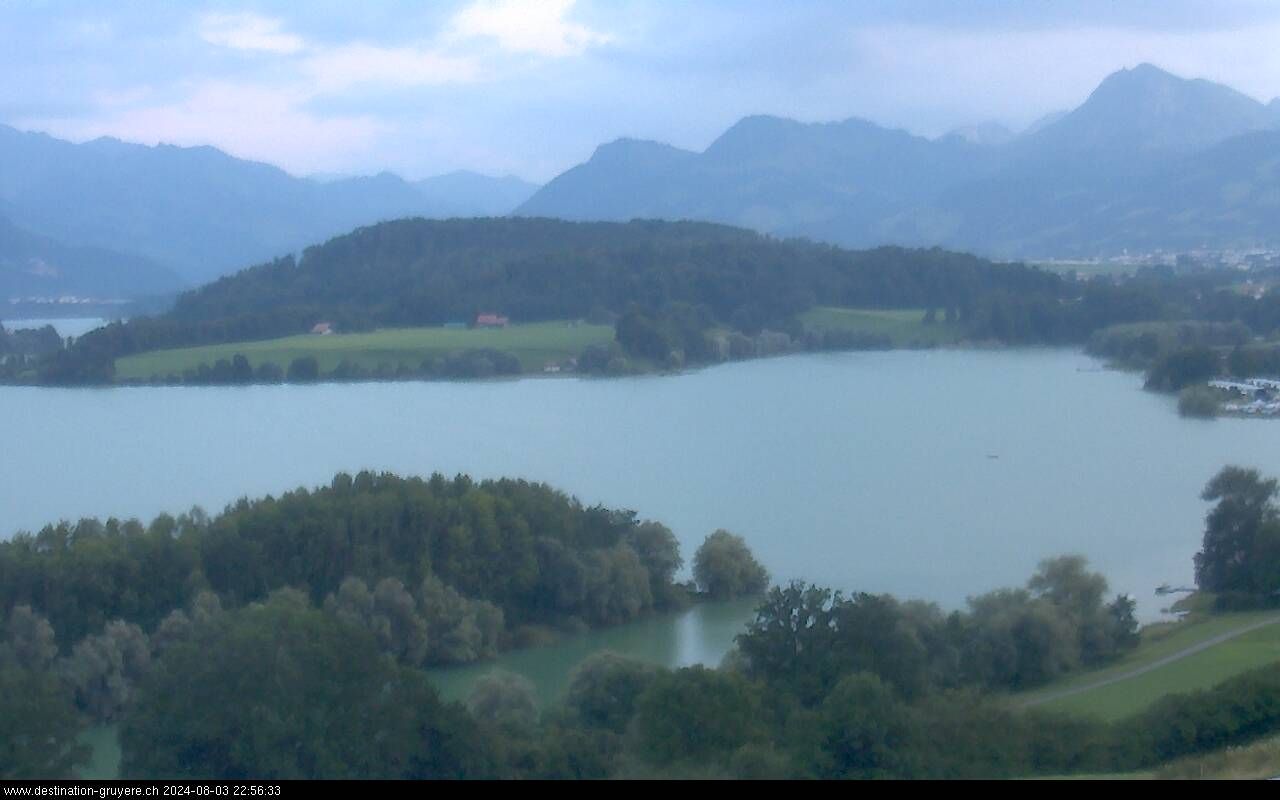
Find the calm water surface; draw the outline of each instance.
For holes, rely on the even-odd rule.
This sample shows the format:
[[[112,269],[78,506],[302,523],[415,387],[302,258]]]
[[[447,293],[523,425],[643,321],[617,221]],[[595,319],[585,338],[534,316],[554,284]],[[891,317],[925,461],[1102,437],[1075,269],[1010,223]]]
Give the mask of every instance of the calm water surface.
[[[704,536],[720,526],[744,535],[777,580],[798,578],[842,588],[892,592],[958,606],[971,594],[1024,581],[1042,557],[1081,552],[1110,577],[1113,589],[1133,592],[1148,619],[1160,609],[1151,589],[1163,582],[1189,582],[1206,506],[1196,497],[1207,479],[1225,463],[1240,463],[1280,475],[1280,422],[1236,419],[1201,421],[1178,418],[1173,399],[1140,391],[1140,376],[1099,369],[1097,362],[1073,350],[933,351],[809,355],[731,364],[678,376],[606,380],[553,379],[506,382],[67,390],[0,386],[0,529],[4,534],[82,515],[149,516],[198,504],[213,510],[236,498],[326,483],[336,471],[368,468],[414,474],[467,472],[479,477],[520,476],[549,482],[589,502],[628,508],[673,527],[688,558]],[[710,607],[504,657],[503,664],[533,675],[545,692],[556,692],[568,667],[594,648],[611,647],[669,664],[719,661],[749,610],[740,606],[727,610]]]
[[[62,338],[77,337],[106,324],[108,320],[97,318],[83,318],[33,319],[26,318],[22,319],[5,319],[0,322],[6,328],[11,330],[31,328],[41,328],[51,324]]]

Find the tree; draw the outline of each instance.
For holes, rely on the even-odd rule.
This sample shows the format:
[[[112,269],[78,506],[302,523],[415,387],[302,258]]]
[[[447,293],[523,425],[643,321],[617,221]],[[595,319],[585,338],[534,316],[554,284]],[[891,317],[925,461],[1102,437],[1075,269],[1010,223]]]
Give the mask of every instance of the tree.
[[[931,652],[926,643],[938,638],[936,634],[942,623],[935,608],[907,608],[889,596],[858,593],[847,599],[838,593],[793,581],[787,588],[773,588],[757,611],[757,617],[737,640],[750,674],[762,680],[772,689],[789,693],[806,706],[816,706],[844,676],[857,672],[872,673],[910,698],[925,692],[934,680],[934,659],[942,656]]]
[[[1220,403],[1217,391],[1207,386],[1192,385],[1185,388],[1179,393],[1178,404],[1178,411],[1183,416],[1210,419],[1216,417],[1220,409]]]
[[[11,610],[4,633],[5,637],[0,640],[0,664],[8,661],[23,669],[38,672],[45,671],[52,665],[58,654],[58,648],[55,633],[47,619],[36,613],[28,605],[18,605]]]
[[[26,605],[13,607],[0,631],[0,780],[71,778],[76,766],[88,760],[88,749],[77,741],[83,722],[75,707],[70,692],[57,679],[52,669],[58,650],[54,629],[45,618]]]
[[[1041,561],[1037,571],[1028,581],[1028,587],[1034,595],[1048,600],[1056,606],[1080,618],[1086,617],[1102,606],[1103,597],[1107,590],[1107,580],[1102,574],[1087,572],[1087,559],[1078,555],[1064,555]]]
[[[441,664],[466,663],[496,654],[504,624],[502,610],[488,602],[469,600],[431,574],[424,580],[419,595],[420,614],[426,625],[426,662]]]
[[[1080,648],[1078,630],[1072,620],[1044,598],[1036,598],[1024,589],[1003,589],[970,599],[970,615],[964,622],[964,673],[968,681],[994,687],[1023,688],[1044,682],[1080,665]]]
[[[659,671],[657,667],[604,650],[591,656],[576,667],[571,676],[565,704],[585,726],[610,730],[621,734],[633,718],[639,698],[653,681]]]
[[[83,725],[69,694],[50,673],[25,669],[0,657],[0,780],[65,779],[74,777],[76,767],[87,762],[90,750],[78,740]]]
[[[1136,643],[1137,624],[1132,599],[1119,595],[1109,604],[1103,604],[1108,585],[1105,576],[1087,571],[1087,559],[1078,555],[1066,555],[1041,561],[1037,572],[1027,584],[1034,596],[1047,600],[1070,620],[1076,629],[1080,647],[1080,660],[1085,664],[1099,663]]]
[[[248,383],[252,382],[254,375],[253,369],[246,357],[242,354],[237,353],[233,357],[231,364],[231,372],[230,381],[237,383]]]
[[[1147,388],[1163,391],[1179,391],[1190,385],[1206,381],[1218,374],[1221,360],[1216,352],[1206,347],[1193,347],[1175,351],[1158,360],[1149,371],[1146,383]]]
[[[588,622],[598,625],[615,624],[631,620],[653,607],[650,576],[633,549],[623,543],[611,548],[591,551],[586,560],[586,585],[585,608]]]
[[[222,615],[196,630],[192,640],[167,649],[121,726],[122,772],[129,777],[165,776],[182,779],[419,778],[492,776],[497,770],[484,737],[462,707],[442,703],[422,673],[399,666],[379,652],[373,635],[310,607],[305,596],[288,590],[273,594],[268,600]]]
[[[211,622],[223,613],[221,601],[216,594],[206,590],[198,592],[190,604],[189,610],[175,609],[162,620],[150,637],[154,656],[160,656],[173,645],[189,640],[196,629]]]
[[[134,700],[139,682],[147,675],[151,668],[151,649],[148,637],[137,625],[115,619],[101,633],[87,637],[75,645],[70,655],[63,659],[58,668],[64,680],[73,688],[78,705],[93,719],[104,722],[115,720]]]
[[[1272,598],[1280,588],[1280,516],[1276,504],[1278,487],[1276,479],[1263,479],[1257,470],[1229,466],[1223,468],[1206,486],[1201,495],[1205,501],[1218,501],[1207,516],[1202,548],[1195,558],[1197,584],[1206,591],[1237,594],[1253,598],[1257,602]]]
[[[661,765],[684,761],[707,761],[725,757],[760,734],[760,702],[754,687],[741,675],[695,666],[659,674],[639,700],[635,722],[641,748],[646,757]]]
[[[843,678],[823,703],[820,713],[821,749],[817,771],[821,777],[866,779],[911,777],[915,766],[912,756],[919,746],[915,741],[915,727],[908,707],[894,695],[893,690],[873,674],[856,673]]]
[[[756,612],[756,617],[736,639],[738,648],[746,662],[748,674],[764,681],[771,689],[789,692],[807,704],[818,703],[840,676],[841,665],[833,645],[836,636],[834,606],[842,602],[841,595],[830,590],[793,581],[786,587],[772,587]]]
[[[349,624],[364,628],[374,634],[382,650],[410,667],[420,665],[428,653],[427,623],[418,612],[416,601],[399,580],[392,577],[380,580],[372,593],[362,579],[351,577],[343,581],[337,593],[326,599],[324,607],[327,612],[334,614]]]
[[[527,678],[506,670],[494,669],[476,681],[468,695],[467,707],[473,717],[482,722],[515,732],[528,732],[534,727],[538,719],[538,705],[535,688]]]
[[[683,564],[677,539],[669,528],[657,522],[643,522],[630,529],[626,537],[627,543],[636,554],[649,577],[651,595],[655,604],[664,607],[675,603],[674,576]]]
[[[318,380],[320,371],[318,362],[314,356],[297,357],[290,363],[286,375],[286,381],[291,382],[309,382]]]
[[[693,572],[695,580],[700,590],[715,600],[724,600],[759,594],[767,589],[769,577],[767,572],[756,560],[742,538],[724,530],[718,530],[708,536],[695,555]]]

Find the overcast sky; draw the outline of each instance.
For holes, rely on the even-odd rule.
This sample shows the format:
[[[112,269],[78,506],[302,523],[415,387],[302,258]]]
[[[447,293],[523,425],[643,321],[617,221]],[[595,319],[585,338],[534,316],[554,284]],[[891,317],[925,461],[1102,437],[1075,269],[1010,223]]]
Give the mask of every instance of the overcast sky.
[[[48,2],[0,0],[0,122],[79,141],[105,135],[147,143],[212,144],[236,155],[275,163],[294,173],[370,174],[387,168],[413,179],[461,168],[543,181],[589,156],[598,144],[622,136],[652,138],[699,150],[746,113],[772,113],[814,122],[860,116],[929,136],[991,119],[1017,129],[1048,112],[1076,105],[1110,71],[1148,61],[1185,76],[1216,79],[1266,102],[1280,93],[1280,2],[1155,2],[1026,0],[1022,2],[758,0],[463,0],[459,2]]]

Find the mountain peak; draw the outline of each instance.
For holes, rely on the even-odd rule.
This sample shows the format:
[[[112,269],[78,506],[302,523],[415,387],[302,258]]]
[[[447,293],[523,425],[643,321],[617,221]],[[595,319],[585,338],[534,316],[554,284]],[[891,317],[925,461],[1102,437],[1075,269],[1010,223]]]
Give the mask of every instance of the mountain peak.
[[[1121,158],[1153,153],[1187,153],[1206,148],[1231,137],[1270,126],[1274,115],[1259,102],[1229,87],[1203,79],[1185,79],[1147,62],[1131,68],[1122,69],[1107,76],[1080,107],[1032,135],[1040,144],[1048,144],[1056,151],[1083,151],[1108,153]]]
[[[1218,86],[1207,81],[1196,81],[1182,78],[1152,64],[1145,62],[1131,68],[1124,68],[1109,74],[1101,81],[1087,100],[1086,104],[1114,96],[1129,99],[1137,99],[1152,93],[1183,91],[1196,83],[1214,86],[1226,92],[1235,92],[1224,86]]]
[[[1133,67],[1121,69],[1112,75],[1126,75],[1136,79],[1151,80],[1157,79],[1164,80],[1184,80],[1165,70],[1149,62],[1143,62]]]
[[[692,155],[689,151],[682,150],[671,145],[651,140],[638,139],[629,137],[622,137],[598,146],[589,160],[596,163],[650,165],[669,162],[673,160]]]

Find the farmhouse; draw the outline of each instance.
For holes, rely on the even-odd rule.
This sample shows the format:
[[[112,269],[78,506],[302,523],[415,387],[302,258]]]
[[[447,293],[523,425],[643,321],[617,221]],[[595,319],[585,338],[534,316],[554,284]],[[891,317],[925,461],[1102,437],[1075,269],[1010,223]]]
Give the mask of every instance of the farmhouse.
[[[479,313],[475,319],[475,327],[482,328],[505,328],[509,324],[509,320],[506,316],[502,316],[495,313]]]
[[[311,334],[316,335],[328,335],[333,333],[334,329],[332,323],[328,322],[317,322],[311,330]]]

